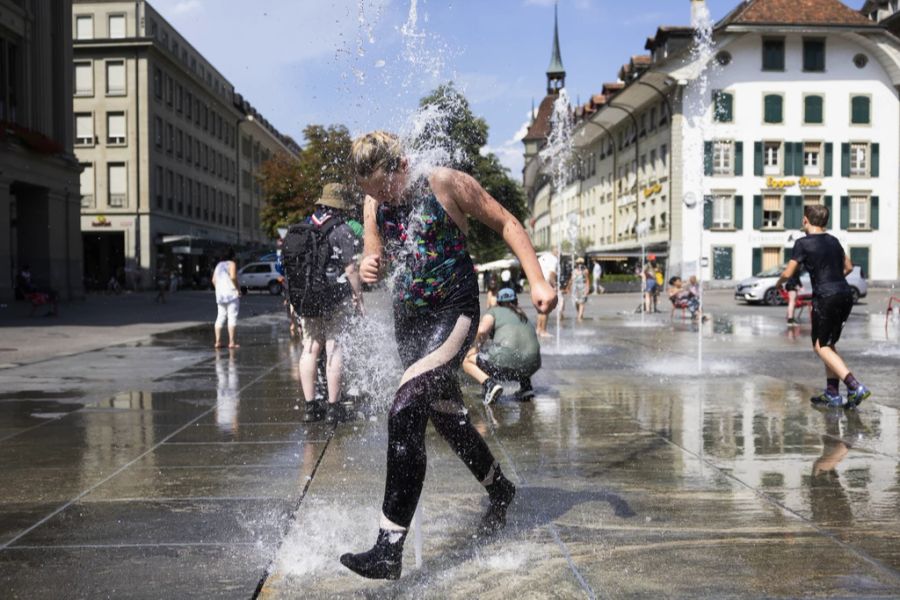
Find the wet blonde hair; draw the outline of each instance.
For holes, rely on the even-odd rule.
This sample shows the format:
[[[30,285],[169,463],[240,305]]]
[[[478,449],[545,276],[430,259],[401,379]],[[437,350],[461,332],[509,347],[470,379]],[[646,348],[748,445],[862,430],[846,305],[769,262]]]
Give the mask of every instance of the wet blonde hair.
[[[381,168],[389,174],[398,171],[403,159],[403,151],[399,138],[394,134],[384,131],[374,131],[358,137],[353,142],[351,150],[351,163],[356,177],[363,178],[371,176]]]

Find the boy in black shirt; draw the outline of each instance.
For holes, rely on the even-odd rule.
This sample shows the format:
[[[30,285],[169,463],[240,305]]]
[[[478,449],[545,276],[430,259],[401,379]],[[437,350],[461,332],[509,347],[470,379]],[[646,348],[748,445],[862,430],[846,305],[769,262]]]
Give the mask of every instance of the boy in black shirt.
[[[845,276],[852,271],[853,266],[836,237],[825,232],[830,210],[824,205],[805,206],[802,225],[806,236],[795,242],[792,258],[776,284],[779,288],[796,274],[802,265],[809,272],[813,289],[812,336],[815,351],[826,367],[827,385],[824,392],[810,400],[815,404],[823,404],[831,406],[845,406],[844,400],[839,392],[839,381],[844,380],[848,390],[846,406],[857,406],[872,394],[870,390],[856,380],[835,348],[845,323],[852,309],[853,297]]]

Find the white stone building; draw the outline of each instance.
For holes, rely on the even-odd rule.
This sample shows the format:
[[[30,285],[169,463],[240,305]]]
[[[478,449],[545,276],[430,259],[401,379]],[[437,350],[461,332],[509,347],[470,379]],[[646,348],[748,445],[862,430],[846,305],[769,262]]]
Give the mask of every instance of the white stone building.
[[[633,260],[640,241],[665,260],[669,274],[694,274],[702,251],[703,279],[723,286],[784,261],[798,235],[804,203],[825,203],[832,208],[832,231],[872,280],[898,279],[898,180],[900,111],[897,88],[900,83],[900,41],[875,22],[835,0],[821,0],[816,6],[784,0],[747,0],[715,26],[701,145],[691,150],[691,97],[697,93],[701,68],[689,50],[694,30],[681,27],[661,27],[647,43],[648,57],[634,57],[620,70],[618,84],[608,84],[588,103],[575,109],[575,138],[582,166],[576,182],[582,232],[593,240],[587,254],[609,261]],[[525,186],[534,200],[566,196],[551,190],[526,150]],[[692,209],[683,202],[685,196],[697,199]],[[535,226],[532,231],[540,244],[542,232]],[[637,224],[647,234],[639,240]],[[554,244],[552,227],[545,236]],[[544,223],[536,211],[534,225]]]
[[[129,286],[148,287],[159,269],[175,270],[187,281],[207,275],[212,258],[230,246],[238,251],[264,247],[266,241],[259,224],[260,196],[255,176],[262,160],[276,151],[295,153],[299,150],[294,142],[276,130],[235,92],[233,85],[146,2],[77,0],[73,4],[76,155],[83,168],[81,222],[84,246],[86,280],[102,287],[113,274]]]

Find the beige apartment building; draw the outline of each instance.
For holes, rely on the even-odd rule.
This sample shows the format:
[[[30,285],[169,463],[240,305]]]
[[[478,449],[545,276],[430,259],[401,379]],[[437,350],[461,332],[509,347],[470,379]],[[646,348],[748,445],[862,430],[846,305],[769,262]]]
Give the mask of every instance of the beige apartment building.
[[[73,156],[71,42],[71,0],[0,0],[0,303],[12,301],[16,273],[25,266],[29,265],[36,285],[56,290],[65,300],[82,296],[82,267],[78,209],[79,196],[78,165]]]
[[[185,284],[207,277],[213,259],[231,246],[240,252],[263,247],[266,241],[259,228],[259,194],[254,194],[254,180],[241,181],[245,171],[253,178],[264,150],[297,153],[296,143],[279,133],[235,93],[233,85],[145,1],[75,1],[73,5],[75,152],[83,169],[81,179],[81,211],[86,281],[101,288],[113,276],[129,287],[148,288],[161,271],[176,272]],[[250,140],[250,155],[242,151],[242,139]],[[254,165],[253,147],[259,149]]]

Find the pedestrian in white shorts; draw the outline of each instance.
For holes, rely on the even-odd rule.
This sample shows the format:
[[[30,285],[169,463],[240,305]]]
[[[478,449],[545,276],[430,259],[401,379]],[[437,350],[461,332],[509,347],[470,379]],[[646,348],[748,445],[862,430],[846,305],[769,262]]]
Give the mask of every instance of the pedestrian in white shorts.
[[[215,323],[215,348],[221,348],[226,347],[221,342],[221,331],[227,320],[229,339],[228,348],[237,348],[235,334],[237,318],[239,312],[240,294],[238,290],[237,273],[237,267],[234,260],[235,254],[233,249],[229,249],[225,255],[225,259],[217,263],[212,278],[215,289],[216,300],[218,313]]]

